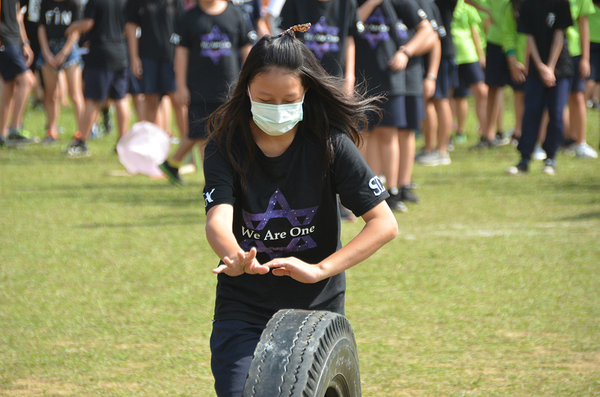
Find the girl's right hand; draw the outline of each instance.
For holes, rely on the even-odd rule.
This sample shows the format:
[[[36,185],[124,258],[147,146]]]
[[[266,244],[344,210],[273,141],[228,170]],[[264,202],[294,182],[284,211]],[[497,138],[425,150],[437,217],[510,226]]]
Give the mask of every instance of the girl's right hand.
[[[556,78],[553,70],[552,70],[546,65],[545,64],[541,64],[538,68],[539,74],[543,84],[547,87],[552,87],[556,85]]]
[[[138,57],[133,57],[132,55],[130,62],[130,68],[132,73],[138,80],[142,78],[143,70],[141,59]]]
[[[252,274],[259,274],[263,275],[268,273],[271,269],[269,267],[261,265],[256,258],[257,251],[254,246],[250,251],[246,252],[242,250],[238,251],[236,258],[223,257],[223,262],[220,266],[211,271],[215,274],[223,273],[233,277],[241,275],[245,273]]]

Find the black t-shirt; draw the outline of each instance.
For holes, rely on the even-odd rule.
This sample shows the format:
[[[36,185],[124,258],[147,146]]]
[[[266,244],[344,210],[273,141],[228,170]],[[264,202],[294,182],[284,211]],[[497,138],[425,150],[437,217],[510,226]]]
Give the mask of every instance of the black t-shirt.
[[[88,36],[90,44],[89,53],[86,58],[85,62],[87,67],[95,69],[100,69],[117,71],[128,67],[128,53],[126,40],[124,35],[125,17],[125,0],[89,0],[85,7],[84,18],[89,18],[94,20],[94,25]]]
[[[568,0],[525,0],[522,4],[518,20],[518,32],[528,34],[533,36],[541,58],[542,62],[546,64],[550,54],[550,50],[555,30],[565,30],[573,24],[570,8]],[[565,39],[563,43],[563,48],[556,65],[555,72],[556,78],[569,77],[574,75],[572,60],[569,54],[567,40]],[[534,65],[532,60],[530,60],[529,74],[532,76],[539,76],[537,69]]]
[[[343,204],[360,217],[389,196],[378,178],[370,169],[356,147],[349,138],[337,131],[331,131],[335,149],[335,160],[324,177],[324,154],[315,138],[306,134],[301,125],[293,142],[282,156],[268,158],[257,146],[251,171],[247,175],[247,191],[243,191],[238,177],[225,157],[217,151],[214,141],[208,144],[204,163],[205,185],[204,192],[206,211],[219,204],[231,204],[234,210],[233,231],[240,246],[246,251],[256,246],[258,262],[265,263],[277,257],[293,256],[311,264],[316,264],[341,248],[340,235],[340,222],[336,193]],[[285,308],[331,311],[344,314],[345,277],[344,272],[315,284],[304,284],[287,277],[277,277],[270,273],[266,275],[242,275],[234,278],[220,273],[218,280],[215,314],[215,320],[235,319],[264,325],[277,310]],[[248,152],[240,147],[234,153],[243,159]]]
[[[451,24],[453,17],[454,10],[459,0],[435,0],[435,4],[439,11],[441,20],[437,20],[438,24],[438,33],[440,37],[442,49],[442,57],[448,57],[455,58],[455,49],[451,32]],[[495,2],[500,0],[491,0]]]
[[[198,5],[184,13],[176,29],[178,37],[178,44],[189,49],[187,76],[187,82],[192,104],[213,103],[223,103],[226,99],[230,88],[237,80],[240,69],[239,49],[250,43],[251,31],[242,14],[235,6],[228,4],[227,8],[219,15],[210,15],[204,12]]]
[[[386,93],[392,96],[407,95],[406,70],[395,71],[390,68],[388,63],[400,46],[408,42],[411,36],[410,30],[415,28],[426,16],[424,11],[420,8],[414,0],[392,0],[388,3],[383,3],[374,9],[370,16],[363,23],[356,35],[356,76],[360,78],[365,77],[370,93]],[[361,5],[367,0],[360,0]]]
[[[27,10],[24,16],[24,24],[27,35],[30,42],[30,45],[35,55],[39,52],[38,25],[40,21],[40,10],[41,0],[21,0],[20,3],[21,7],[27,7]]]
[[[19,45],[22,43],[16,14],[19,3],[19,0],[2,0],[1,3],[0,28],[0,45]]]
[[[347,37],[356,34],[356,25],[358,20],[356,0],[331,0],[327,1],[311,0],[286,0],[280,14],[279,27],[284,30],[298,24],[311,23],[312,25],[307,32],[296,34],[316,56],[326,71],[332,76],[344,77],[344,70],[346,51]]]
[[[246,21],[251,28],[250,30],[254,33],[252,36],[252,42],[256,42],[258,38],[256,21],[261,17],[261,4],[259,0],[232,0],[233,4],[237,6],[242,13]]]
[[[141,28],[141,36],[139,39],[139,54],[140,58],[145,58],[163,60],[172,62],[174,58],[174,51],[175,47],[171,41],[177,22],[186,9],[183,0],[127,0],[126,13],[127,22],[131,22],[137,25]]]
[[[81,9],[77,2],[65,0],[60,1],[52,0],[42,0],[40,8],[40,24],[46,26],[46,33],[48,40],[53,39],[64,39],[66,30],[72,23],[81,19]]]

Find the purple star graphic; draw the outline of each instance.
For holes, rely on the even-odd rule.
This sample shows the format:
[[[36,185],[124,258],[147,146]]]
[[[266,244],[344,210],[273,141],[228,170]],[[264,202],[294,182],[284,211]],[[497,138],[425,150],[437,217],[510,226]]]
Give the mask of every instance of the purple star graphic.
[[[201,51],[200,56],[209,57],[215,65],[219,64],[221,57],[231,55],[231,42],[227,34],[221,32],[218,26],[214,26],[211,32],[201,36],[201,43],[200,41]]]
[[[371,48],[373,49],[377,46],[379,42],[384,41],[389,41],[390,39],[389,33],[390,29],[390,20],[383,15],[380,8],[378,6],[373,13],[369,16],[365,22],[365,32],[363,36],[368,42]]]
[[[267,210],[263,213],[253,214],[243,211],[243,217],[246,228],[256,231],[264,230],[268,223],[272,219],[287,219],[292,227],[306,226],[310,225],[316,212],[319,207],[311,207],[297,210],[291,209],[286,199],[278,188],[270,198]],[[246,239],[240,243],[241,249],[248,250],[252,247],[256,247],[258,252],[266,253],[271,259],[289,254],[293,252],[300,252],[317,246],[313,239],[307,234],[302,236],[294,237],[287,246],[279,247],[268,247],[261,241],[253,239]]]
[[[338,37],[339,28],[328,25],[325,17],[321,17],[318,23],[311,26],[308,31],[304,35],[305,45],[314,53],[319,60],[323,59],[324,54],[330,51],[335,52],[339,51],[339,35]]]

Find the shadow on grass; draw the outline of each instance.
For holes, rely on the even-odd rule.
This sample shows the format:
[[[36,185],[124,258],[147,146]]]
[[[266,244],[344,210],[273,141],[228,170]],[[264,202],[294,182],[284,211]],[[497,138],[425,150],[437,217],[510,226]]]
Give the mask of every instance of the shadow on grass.
[[[600,219],[600,211],[596,211],[598,212],[594,212],[584,213],[573,216],[559,218],[559,220],[564,221],[585,221],[589,220]]]
[[[185,225],[205,225],[205,217],[201,216],[196,212],[189,212],[189,213],[166,216],[162,215],[153,217],[146,217],[138,221],[126,222],[117,222],[113,223],[109,222],[102,222],[86,223],[75,226],[76,228],[88,230],[110,228],[127,228],[150,227],[178,226]]]

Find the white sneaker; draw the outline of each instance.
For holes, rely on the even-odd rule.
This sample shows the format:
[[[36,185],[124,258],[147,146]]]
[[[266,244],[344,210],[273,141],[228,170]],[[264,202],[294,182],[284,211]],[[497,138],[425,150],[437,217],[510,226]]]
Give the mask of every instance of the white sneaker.
[[[555,161],[550,159],[546,159],[544,163],[544,166],[541,173],[552,176],[556,175],[556,163]]]
[[[450,165],[451,163],[451,159],[448,152],[443,154],[438,152],[438,164],[441,165]]]
[[[576,157],[583,158],[595,159],[599,157],[596,151],[586,143],[585,142],[583,143],[578,145],[576,149],[575,148],[575,153]]]
[[[417,157],[416,162],[422,165],[427,166],[435,166],[440,165],[439,152],[437,151],[431,151],[433,152],[428,152],[424,153]]]
[[[547,155],[545,151],[538,145],[536,145],[531,157],[531,159],[541,161],[546,159],[547,157]]]

